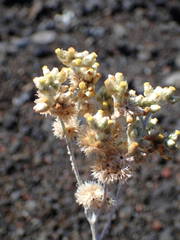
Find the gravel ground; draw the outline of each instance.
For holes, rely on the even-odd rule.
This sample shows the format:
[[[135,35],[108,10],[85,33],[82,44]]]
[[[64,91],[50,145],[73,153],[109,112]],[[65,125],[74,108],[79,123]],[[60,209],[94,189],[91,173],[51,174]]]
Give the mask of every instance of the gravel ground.
[[[54,49],[58,47],[65,48],[73,46],[79,50],[97,51],[104,80],[108,73],[114,73],[120,70],[124,73],[131,87],[141,92],[143,81],[149,81],[155,85],[161,85],[172,84],[176,86],[178,95],[180,91],[180,5],[179,0],[154,0],[150,1],[140,0],[81,0],[77,1],[69,0],[64,1],[58,0],[0,0],[0,129],[0,186],[1,190],[0,199],[0,240],[86,240],[91,239],[88,225],[84,218],[82,209],[76,205],[74,200],[75,180],[70,168],[64,142],[58,142],[51,133],[51,119],[45,119],[32,111],[35,92],[32,78],[41,74],[41,66],[45,64],[51,67],[60,65],[54,54]],[[122,190],[122,203],[112,222],[112,229],[106,239],[119,240],[176,240],[180,239],[179,191],[180,179],[179,155],[175,155],[173,160],[155,159],[139,168],[134,176]],[[180,127],[180,118],[179,105],[168,107],[159,115],[161,123],[167,131]],[[80,158],[81,172],[86,172],[84,160]]]

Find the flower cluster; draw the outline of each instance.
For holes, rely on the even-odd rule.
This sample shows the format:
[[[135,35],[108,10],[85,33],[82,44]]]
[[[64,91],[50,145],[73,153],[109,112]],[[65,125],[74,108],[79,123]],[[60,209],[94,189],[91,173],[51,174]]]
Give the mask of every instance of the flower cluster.
[[[42,114],[49,114],[55,118],[53,125],[53,132],[56,137],[76,141],[81,151],[84,153],[90,164],[89,168],[93,181],[80,182],[75,196],[78,203],[88,209],[97,209],[114,204],[114,197],[108,186],[122,183],[132,176],[133,170],[137,163],[151,158],[152,154],[157,153],[164,158],[169,158],[169,151],[179,147],[180,131],[176,130],[169,135],[161,130],[157,125],[158,119],[153,115],[162,108],[168,102],[173,103],[177,100],[173,95],[176,88],[172,87],[159,87],[153,88],[149,82],[144,83],[144,93],[139,95],[133,90],[128,90],[128,83],[125,79],[122,73],[119,72],[114,75],[108,75],[108,77],[104,82],[104,86],[96,93],[96,84],[100,77],[98,70],[99,64],[96,60],[97,56],[95,52],[89,53],[88,51],[78,52],[72,47],[67,50],[56,49],[56,54],[61,63],[65,65],[62,69],[54,68],[50,71],[47,66],[43,66],[43,76],[34,78],[34,83],[38,90],[36,104],[34,110]],[[78,170],[73,166],[75,172]]]
[[[137,103],[136,104],[150,112],[157,112],[161,107],[164,104],[168,101],[174,100],[173,99],[173,94],[176,89],[172,86],[163,88],[159,86],[155,88],[153,88],[149,82],[145,82],[144,85],[144,96],[142,95],[137,95],[135,91],[130,91],[130,98],[133,103]]]

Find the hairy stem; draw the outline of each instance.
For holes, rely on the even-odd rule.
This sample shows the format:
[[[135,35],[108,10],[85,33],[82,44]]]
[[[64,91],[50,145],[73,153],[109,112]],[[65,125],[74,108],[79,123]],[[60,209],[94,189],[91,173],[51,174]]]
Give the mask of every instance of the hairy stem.
[[[90,223],[90,225],[92,236],[92,240],[98,240],[96,230],[96,223]]]
[[[98,212],[96,212],[90,209],[84,209],[85,213],[85,215],[90,225],[91,232],[92,236],[92,240],[99,240],[96,228],[97,218],[98,220],[98,214],[99,216]]]
[[[81,185],[82,183],[81,177],[80,176],[79,171],[77,167],[74,155],[74,152],[70,142],[69,142],[68,138],[66,134],[66,131],[64,123],[62,119],[60,119],[61,124],[63,129],[65,139],[67,147],[67,151],[69,155],[72,168],[73,171],[75,175],[76,179],[78,183],[78,185]]]

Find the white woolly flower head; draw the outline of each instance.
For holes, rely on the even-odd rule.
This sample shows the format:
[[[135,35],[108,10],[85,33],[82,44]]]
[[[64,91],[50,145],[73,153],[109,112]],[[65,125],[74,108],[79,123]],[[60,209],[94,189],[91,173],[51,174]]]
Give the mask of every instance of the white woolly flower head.
[[[71,46],[67,51],[59,48],[55,50],[56,53],[59,60],[64,64],[70,67],[93,67],[97,68],[97,66],[98,66],[96,61],[97,55],[95,52],[89,53],[88,51],[78,52],[73,48]]]
[[[98,110],[96,114],[94,115],[92,115],[88,113],[83,116],[86,118],[86,119],[89,125],[90,126],[95,129],[105,129],[109,127],[114,123],[113,120],[110,119],[109,116],[105,116],[105,112],[102,110]]]
[[[123,97],[128,88],[127,80],[126,82],[124,79],[124,77],[122,73],[120,72],[118,72],[114,75],[109,74],[107,79],[105,81],[105,86],[108,92],[111,94],[119,97]]]
[[[59,69],[55,67],[50,71],[47,66],[43,66],[42,70],[43,72],[43,76],[37,77],[36,76],[33,80],[36,87],[41,91],[47,90],[49,91],[53,89],[58,89],[61,84],[62,83],[66,81],[67,77],[67,70],[66,68],[62,68],[61,71],[57,70]]]
[[[180,142],[179,144],[180,136],[180,130],[175,130],[173,133],[169,134],[168,139],[167,137],[166,143],[168,147],[174,147],[174,146],[178,149],[180,149]]]
[[[69,121],[65,122],[65,128],[66,136],[71,139],[75,137],[78,131],[78,121],[74,118],[70,119]],[[59,118],[55,118],[57,119],[53,122],[52,126],[54,135],[58,138],[62,139],[63,138],[65,133],[64,133],[61,122]]]
[[[83,205],[86,208],[92,208],[97,209],[102,207],[104,198],[104,191],[103,186],[95,182],[85,182],[85,183],[79,186],[75,194],[76,200],[79,205]]]

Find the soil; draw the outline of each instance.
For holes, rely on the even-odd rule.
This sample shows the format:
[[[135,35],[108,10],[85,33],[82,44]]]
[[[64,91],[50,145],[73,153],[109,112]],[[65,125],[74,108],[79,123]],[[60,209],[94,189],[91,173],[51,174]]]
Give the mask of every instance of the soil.
[[[102,82],[109,73],[113,74],[118,71],[123,72],[131,87],[141,93],[143,82],[150,81],[154,86],[170,84],[176,85],[178,95],[180,91],[180,30],[180,2],[176,0],[154,0],[150,1],[140,0],[65,0],[0,0],[0,139],[0,240],[86,240],[91,239],[89,227],[84,217],[83,210],[75,204],[74,194],[76,183],[70,167],[64,141],[59,142],[53,135],[51,129],[52,120],[39,115],[33,112],[35,89],[31,78],[41,75],[41,66],[46,65],[51,67],[60,65],[53,51],[58,47],[65,49],[73,45],[77,50],[95,51],[101,64]],[[112,226],[106,238],[114,240],[180,240],[179,188],[180,180],[179,164],[180,155],[176,154],[172,160],[154,159],[138,168],[132,179],[122,187],[121,205],[113,219]],[[179,104],[168,106],[159,115],[160,122],[167,131],[180,128],[180,120]],[[80,169],[82,173],[87,170],[84,158],[79,160]]]

